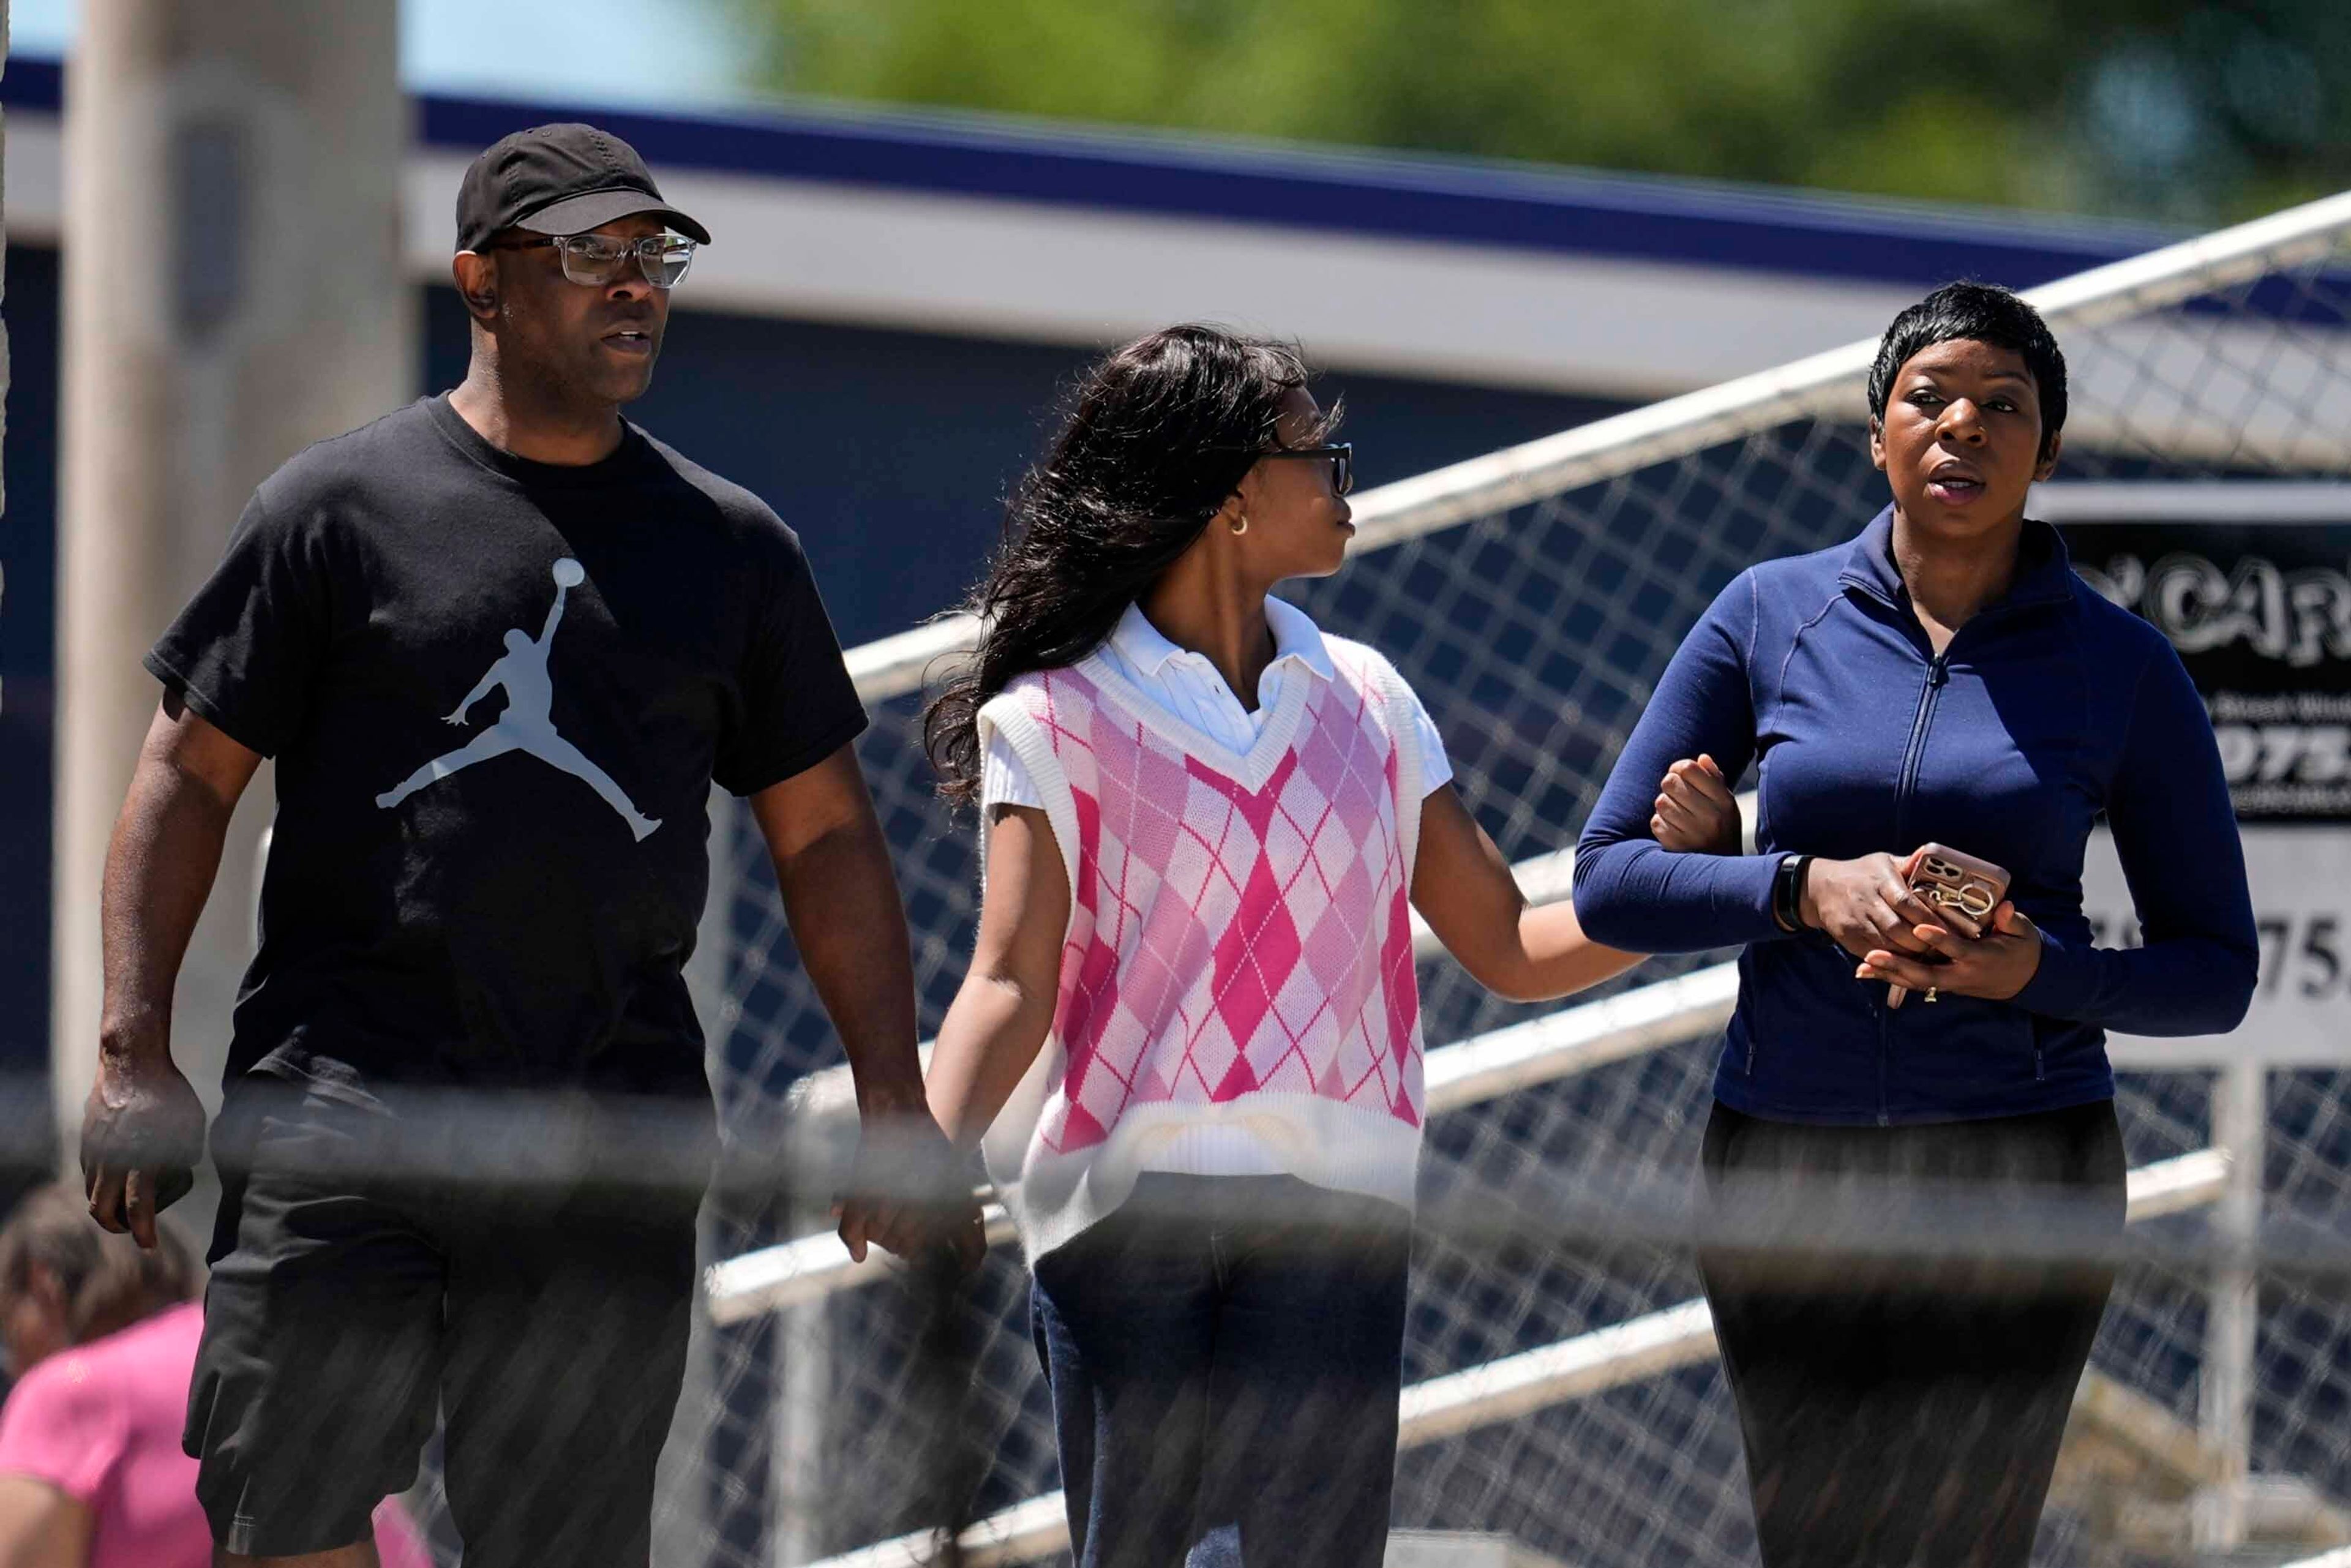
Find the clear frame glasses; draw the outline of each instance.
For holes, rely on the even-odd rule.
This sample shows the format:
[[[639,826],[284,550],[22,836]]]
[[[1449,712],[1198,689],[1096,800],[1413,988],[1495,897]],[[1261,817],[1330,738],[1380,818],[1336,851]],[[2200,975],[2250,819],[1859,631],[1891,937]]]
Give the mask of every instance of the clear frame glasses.
[[[666,291],[685,277],[697,248],[696,242],[683,235],[667,232],[630,240],[594,234],[507,238],[494,242],[488,249],[554,248],[567,280],[587,287],[608,287],[619,280],[632,257],[646,283]]]

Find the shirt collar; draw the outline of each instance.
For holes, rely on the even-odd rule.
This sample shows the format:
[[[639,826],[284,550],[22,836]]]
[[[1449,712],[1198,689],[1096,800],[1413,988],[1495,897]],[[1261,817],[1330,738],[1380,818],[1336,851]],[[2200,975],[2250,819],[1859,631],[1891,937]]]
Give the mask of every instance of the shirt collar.
[[[1315,622],[1305,612],[1280,599],[1269,596],[1266,601],[1266,614],[1275,640],[1274,664],[1295,658],[1323,681],[1335,680],[1336,671],[1323,637]]]
[[[1266,600],[1266,614],[1276,645],[1269,668],[1294,659],[1324,681],[1335,680],[1336,672],[1324,639],[1312,619],[1299,608],[1270,596]],[[1186,655],[1206,662],[1204,657],[1176,645],[1154,626],[1137,604],[1130,603],[1108,639],[1123,659],[1138,670],[1155,676],[1169,660]]]

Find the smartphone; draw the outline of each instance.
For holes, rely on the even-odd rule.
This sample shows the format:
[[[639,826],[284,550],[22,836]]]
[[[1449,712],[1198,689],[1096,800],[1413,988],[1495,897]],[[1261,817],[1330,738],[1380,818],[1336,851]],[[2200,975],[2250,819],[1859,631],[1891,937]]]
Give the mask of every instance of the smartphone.
[[[1991,862],[1932,841],[1916,850],[1905,866],[1905,879],[1920,901],[1933,910],[1945,927],[1971,939],[1982,937],[1995,910],[2007,894],[2010,873]],[[1888,1008],[1900,1007],[1907,988],[1897,984],[1889,987]]]
[[[1934,910],[1949,927],[1970,938],[1980,937],[2009,887],[2009,873],[1987,861],[1933,842],[1916,850],[1906,870],[1906,879],[1919,899]]]

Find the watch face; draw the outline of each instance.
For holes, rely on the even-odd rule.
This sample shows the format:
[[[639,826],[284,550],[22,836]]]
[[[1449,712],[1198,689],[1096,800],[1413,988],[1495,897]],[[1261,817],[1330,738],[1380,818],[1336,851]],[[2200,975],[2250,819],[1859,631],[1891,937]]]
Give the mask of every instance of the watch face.
[[[1772,911],[1778,923],[1791,930],[1801,928],[1801,876],[1805,856],[1792,854],[1782,858],[1778,867],[1773,887]]]

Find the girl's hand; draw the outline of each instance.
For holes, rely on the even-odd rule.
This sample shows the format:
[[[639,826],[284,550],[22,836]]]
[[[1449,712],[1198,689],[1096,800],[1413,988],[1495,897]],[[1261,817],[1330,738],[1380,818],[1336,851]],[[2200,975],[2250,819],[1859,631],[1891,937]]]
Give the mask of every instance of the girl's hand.
[[[1743,833],[1738,804],[1726,778],[1710,756],[1703,755],[1673,762],[1662,780],[1650,823],[1652,836],[1661,847],[1672,852],[1732,855],[1740,853]]]
[[[986,826],[988,869],[972,961],[939,1030],[925,1087],[930,1118],[956,1150],[976,1147],[1010,1098],[1045,1044],[1057,1004],[1061,951],[1070,917],[1071,893],[1058,843],[1044,810],[1024,806],[997,806]],[[984,1250],[984,1234],[975,1214],[953,1214],[947,1242],[967,1261]]]
[[[1630,968],[1640,956],[1593,944],[1583,932],[1568,900],[1531,908],[1508,862],[1449,784],[1429,793],[1422,804],[1420,839],[1411,889],[1412,903],[1444,946],[1481,986],[1513,1001],[1547,1000],[1580,990]]]
[[[2009,901],[2001,903],[1982,938],[1969,939],[1935,924],[1919,924],[1910,934],[1943,960],[1932,965],[1881,946],[1868,951],[1855,972],[1858,978],[1899,984],[1930,998],[1938,991],[1994,1000],[2011,1000],[2032,979],[2042,959],[2043,946],[2038,928]]]
[[[904,1105],[862,1107],[860,1142],[848,1183],[831,1207],[839,1236],[854,1261],[864,1262],[870,1245],[877,1245],[903,1260],[914,1260],[936,1251],[953,1256],[963,1272],[977,1267],[986,1251],[984,1220],[967,1178],[961,1178],[958,1158],[919,1099]]]

